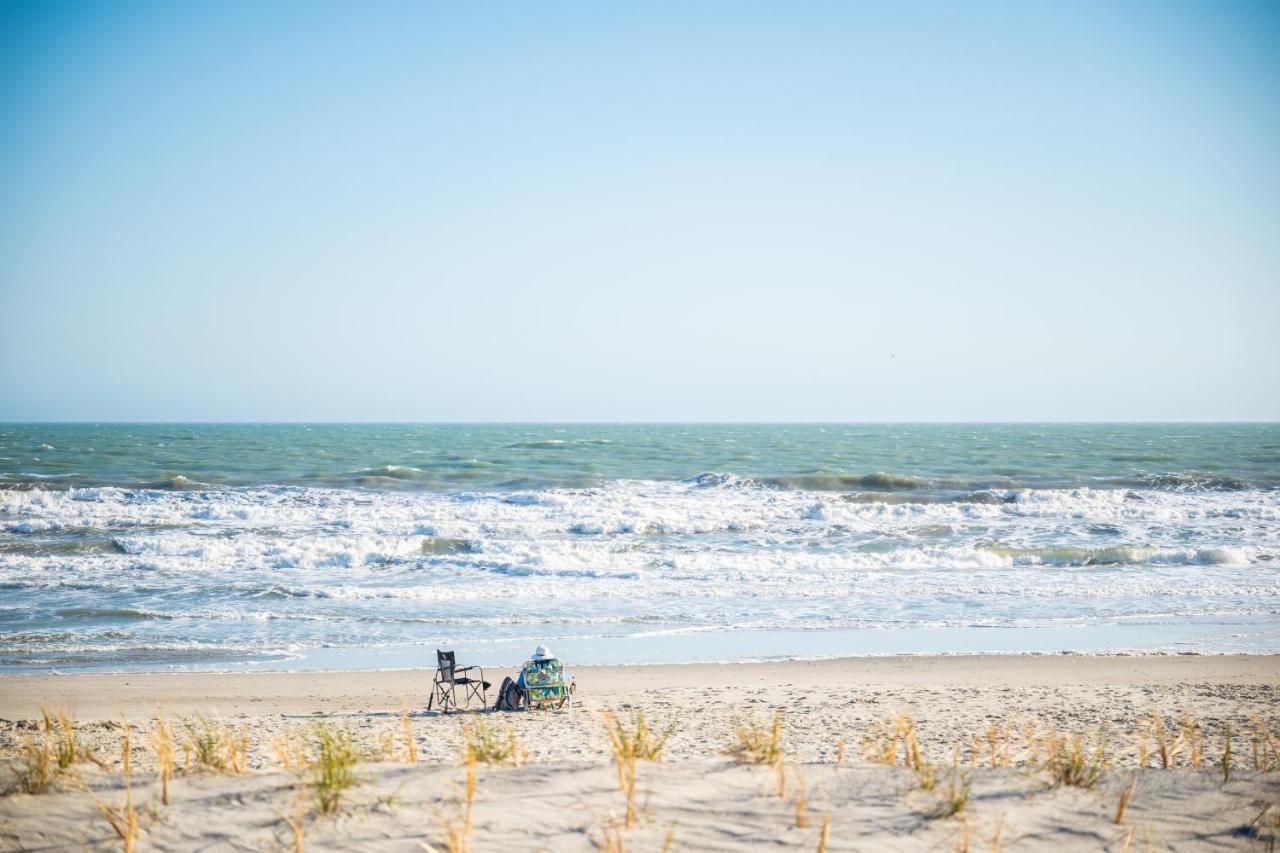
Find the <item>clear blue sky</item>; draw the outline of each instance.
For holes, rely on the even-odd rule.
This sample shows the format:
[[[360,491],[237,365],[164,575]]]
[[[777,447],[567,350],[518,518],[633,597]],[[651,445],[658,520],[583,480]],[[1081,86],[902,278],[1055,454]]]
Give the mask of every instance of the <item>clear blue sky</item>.
[[[0,3],[0,420],[735,420],[1280,419],[1280,5],[1274,2],[696,3],[9,2]]]

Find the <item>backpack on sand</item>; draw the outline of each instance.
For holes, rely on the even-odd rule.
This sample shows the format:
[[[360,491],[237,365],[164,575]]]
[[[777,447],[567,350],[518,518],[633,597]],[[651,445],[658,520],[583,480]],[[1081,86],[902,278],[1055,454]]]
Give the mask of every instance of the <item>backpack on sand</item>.
[[[498,692],[497,700],[494,707],[495,711],[517,711],[521,709],[524,697],[522,692],[518,687],[513,679],[508,676],[504,680]]]

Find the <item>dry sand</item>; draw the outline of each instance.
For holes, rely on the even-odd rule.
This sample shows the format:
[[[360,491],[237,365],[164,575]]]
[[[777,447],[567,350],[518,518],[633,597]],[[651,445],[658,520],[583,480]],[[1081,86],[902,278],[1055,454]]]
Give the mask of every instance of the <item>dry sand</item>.
[[[1280,656],[1107,656],[1047,655],[866,658],[784,663],[573,668],[579,687],[577,705],[559,712],[441,715],[424,711],[431,671],[220,674],[23,675],[0,678],[0,754],[15,756],[39,705],[63,707],[75,716],[81,741],[108,764],[105,770],[85,763],[46,793],[0,797],[0,849],[106,849],[120,846],[83,785],[112,805],[122,800],[119,752],[121,715],[133,722],[136,799],[147,804],[140,849],[209,850],[293,848],[293,833],[284,817],[308,814],[312,792],[298,775],[280,770],[271,742],[291,732],[308,735],[318,719],[349,728],[372,752],[401,757],[401,702],[409,706],[420,763],[369,762],[360,767],[362,780],[337,818],[305,817],[307,849],[420,850],[423,840],[443,850],[441,825],[464,777],[458,759],[462,723],[474,719],[513,729],[529,753],[526,766],[481,768],[470,849],[582,850],[604,847],[602,826],[625,813],[599,712],[641,706],[658,725],[675,724],[664,762],[639,766],[639,824],[623,833],[629,850],[659,850],[670,830],[677,850],[725,850],[780,846],[816,850],[822,819],[830,816],[829,850],[990,849],[998,831],[998,849],[1125,849],[1205,850],[1264,849],[1265,823],[1280,819],[1280,781],[1274,744],[1255,733],[1257,719],[1276,733],[1280,719]],[[248,728],[251,772],[233,777],[194,770],[178,774],[169,807],[155,805],[145,733],[158,707],[177,720],[195,714]],[[724,754],[736,721],[752,716],[766,724],[774,708],[784,711],[783,741],[787,752],[787,796],[778,798],[771,769],[739,765]],[[1054,785],[1043,765],[1046,745],[1052,730],[1086,735],[1086,749],[1105,734],[1109,769],[1093,790]],[[871,763],[891,717],[904,712],[914,717],[926,752],[940,767],[935,789],[921,790],[919,773]],[[1140,732],[1152,714],[1161,716],[1177,751],[1174,768],[1136,771]],[[951,787],[953,758],[971,775],[971,799],[959,816],[938,817]],[[809,826],[795,828],[795,772],[807,780]],[[1227,725],[1234,731],[1233,773],[1226,783],[1219,765]],[[1113,823],[1118,793],[1136,777],[1136,789],[1123,823]],[[1203,742],[1201,767],[1193,769],[1190,742]],[[1177,734],[1182,713],[1193,715],[1195,731]],[[1160,764],[1153,736],[1148,735],[1149,764]],[[987,733],[993,724],[997,750],[994,768]],[[836,768],[837,742],[846,742],[845,762]]]

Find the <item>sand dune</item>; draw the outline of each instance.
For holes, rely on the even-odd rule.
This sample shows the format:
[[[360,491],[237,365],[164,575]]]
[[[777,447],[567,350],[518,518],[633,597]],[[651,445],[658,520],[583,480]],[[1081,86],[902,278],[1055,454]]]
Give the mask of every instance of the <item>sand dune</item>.
[[[470,849],[602,850],[606,828],[626,814],[599,712],[641,706],[658,726],[674,725],[663,762],[638,765],[638,822],[621,835],[630,850],[660,850],[670,832],[672,850],[726,850],[771,847],[816,849],[823,819],[829,819],[829,850],[1044,849],[1221,850],[1257,847],[1269,821],[1280,817],[1280,755],[1254,731],[1258,720],[1280,730],[1280,657],[1199,657],[976,656],[867,659],[766,664],[577,668],[581,702],[559,713],[438,715],[421,710],[428,671],[311,673],[12,676],[0,680],[0,750],[13,757],[32,730],[36,705],[55,705],[75,712],[80,739],[105,765],[81,764],[44,794],[12,793],[0,800],[0,846],[4,849],[109,849],[121,846],[84,786],[110,805],[123,800],[119,755],[122,713],[132,721],[135,797],[143,811],[140,849],[292,849],[294,833],[285,817],[301,817],[307,849],[420,850],[424,841],[443,850],[443,827],[464,787],[459,755],[463,724],[479,719],[504,732],[508,724],[528,753],[525,766],[480,766]],[[176,719],[198,713],[244,731],[249,737],[249,773],[178,772],[169,806],[157,805],[145,735],[157,706]],[[280,769],[272,741],[311,732],[317,721],[349,731],[376,758],[358,766],[360,779],[336,817],[317,817],[306,778]],[[787,795],[776,796],[776,769],[738,764],[725,754],[736,722],[749,717],[765,722],[782,708]],[[1104,738],[1107,767],[1093,788],[1057,785],[1045,766],[1046,744],[1054,731],[1081,734],[1087,752]],[[924,791],[918,771],[872,761],[898,713],[911,715],[938,780]],[[1164,721],[1175,767],[1160,770],[1155,741],[1146,734],[1149,769],[1137,770],[1140,733],[1153,715]],[[948,791],[967,773],[972,788],[960,813],[943,817]],[[419,762],[406,765],[399,709],[407,700]],[[808,826],[795,827],[797,772],[807,782]],[[1228,724],[1234,733],[1233,770],[1226,782],[1219,764]],[[1114,823],[1118,794],[1137,779],[1123,823]],[[835,764],[840,739],[846,743],[843,764]],[[1184,711],[1195,729],[1178,731]],[[1188,739],[1199,742],[1198,769]]]

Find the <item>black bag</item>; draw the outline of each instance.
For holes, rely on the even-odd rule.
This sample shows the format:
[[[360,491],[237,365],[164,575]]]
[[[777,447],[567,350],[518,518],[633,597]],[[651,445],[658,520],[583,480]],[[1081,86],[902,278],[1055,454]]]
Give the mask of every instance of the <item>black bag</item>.
[[[524,699],[523,693],[512,678],[508,676],[504,680],[499,690],[494,709],[496,711],[517,711],[521,709]]]

